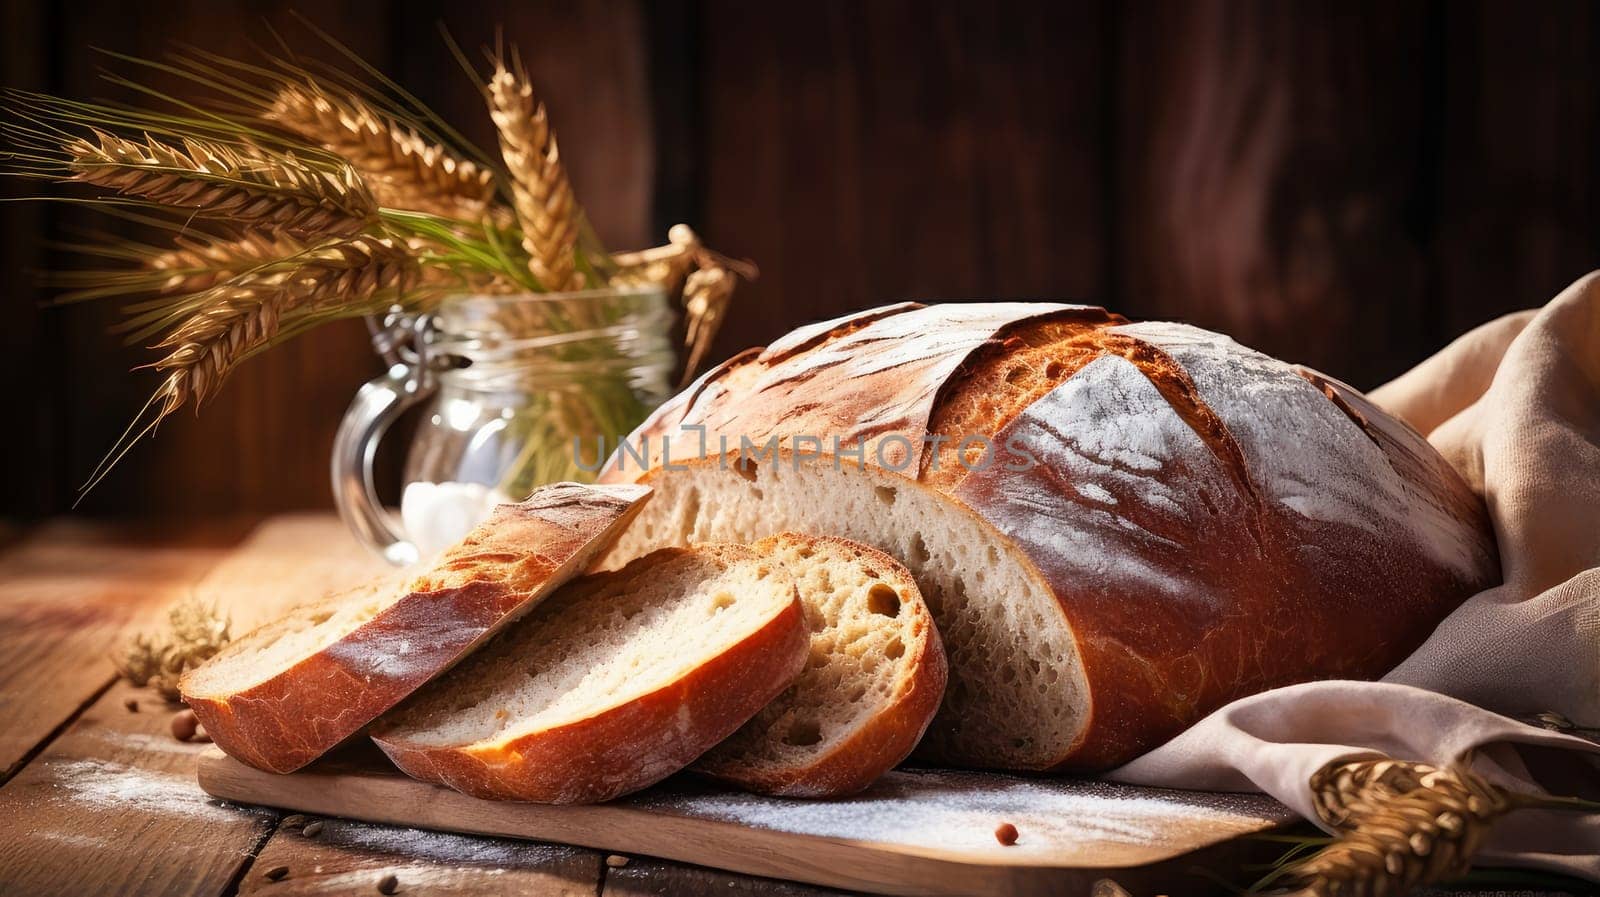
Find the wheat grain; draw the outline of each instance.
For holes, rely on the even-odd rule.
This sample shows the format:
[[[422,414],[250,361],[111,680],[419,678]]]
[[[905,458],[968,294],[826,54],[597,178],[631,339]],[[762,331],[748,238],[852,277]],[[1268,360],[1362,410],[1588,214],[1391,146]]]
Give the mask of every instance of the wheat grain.
[[[378,207],[368,187],[351,166],[308,162],[288,152],[280,153],[245,145],[236,146],[189,138],[183,139],[181,148],[147,137],[142,143],[97,130],[94,141],[77,137],[65,145],[74,179],[205,217],[227,219],[238,226],[324,237],[357,233],[375,223]]]
[[[1311,782],[1316,808],[1323,821],[1342,834],[1333,844],[1288,869],[1289,876],[1301,883],[1297,894],[1320,897],[1362,894],[1378,896],[1404,894],[1419,886],[1448,880],[1464,874],[1496,819],[1517,806],[1536,800],[1506,793],[1461,764],[1443,768],[1384,759],[1331,764],[1314,775]]]
[[[366,235],[322,244],[287,260],[234,277],[209,291],[198,310],[157,345],[172,351],[151,366],[168,374],[157,395],[163,417],[191,403],[197,406],[212,396],[238,362],[271,341],[288,315],[333,311],[341,305],[359,305],[387,289],[403,293],[416,283],[419,273],[416,259],[404,248],[387,239]]]
[[[495,189],[492,173],[420,136],[416,131],[379,112],[357,95],[335,92],[314,82],[283,85],[269,106],[261,112],[263,118],[344,158],[368,179],[380,206],[407,209],[461,219],[476,220],[489,213]]]
[[[150,256],[145,261],[145,268],[168,275],[159,288],[159,292],[168,294],[201,292],[233,277],[267,263],[292,256],[305,250],[305,244],[286,234],[266,234],[248,232],[236,239],[180,235],[175,240],[176,248]]]
[[[736,285],[736,276],[723,267],[703,267],[692,272],[685,281],[683,302],[687,324],[685,339],[688,355],[684,372],[685,381],[692,377],[707,356],[714,338],[719,328]]]
[[[536,101],[529,78],[519,65],[514,71],[498,60],[488,87],[489,109],[498,134],[501,151],[512,181],[513,207],[523,232],[522,245],[530,256],[529,269],[546,290],[576,289],[583,285],[583,276],[575,271],[575,254],[579,233],[579,212],[543,102]]]

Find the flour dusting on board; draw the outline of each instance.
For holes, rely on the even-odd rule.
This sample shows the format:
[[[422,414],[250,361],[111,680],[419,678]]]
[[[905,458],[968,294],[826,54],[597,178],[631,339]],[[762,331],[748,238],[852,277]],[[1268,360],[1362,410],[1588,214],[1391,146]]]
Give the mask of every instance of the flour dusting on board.
[[[1157,844],[1170,840],[1177,826],[1215,832],[1219,839],[1236,833],[1261,829],[1261,822],[1286,819],[1286,809],[1263,795],[1164,791],[1093,781],[1036,781],[983,773],[902,770],[889,773],[857,797],[830,801],[783,800],[733,792],[689,793],[658,792],[634,800],[648,808],[794,834],[899,844],[936,849],[997,849],[994,830],[1001,821],[1015,824],[1022,835],[1012,851],[1051,851],[1067,844]]]
[[[342,820],[328,820],[322,835],[324,843],[357,847],[367,851],[374,851],[454,865],[467,864],[498,867],[539,868],[562,856],[578,853],[578,849],[557,845],[516,841]]]

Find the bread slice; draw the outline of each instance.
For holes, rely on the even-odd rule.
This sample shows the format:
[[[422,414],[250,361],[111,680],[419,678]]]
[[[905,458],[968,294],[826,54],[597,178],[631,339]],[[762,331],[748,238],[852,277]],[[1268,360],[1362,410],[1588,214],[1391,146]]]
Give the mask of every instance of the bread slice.
[[[561,590],[534,613],[373,727],[373,740],[407,774],[479,797],[551,803],[600,802],[643,788],[680,769],[740,727],[798,676],[808,655],[809,635],[793,580],[781,565],[743,546],[708,544],[653,552],[614,572],[591,575]]]
[[[637,513],[649,491],[640,487],[601,487],[564,483],[543,487],[522,503],[503,505],[423,573],[396,573],[296,609],[238,639],[180,681],[182,694],[216,744],[234,758],[263,770],[284,773],[298,769],[358,731],[586,567]]]
[[[810,659],[799,679],[741,729],[702,758],[695,768],[749,790],[790,797],[829,797],[859,792],[911,753],[940,706],[946,680],[946,661],[934,622],[908,569],[885,553],[846,539],[783,533],[758,542],[751,548],[780,562],[796,580],[811,634]]]

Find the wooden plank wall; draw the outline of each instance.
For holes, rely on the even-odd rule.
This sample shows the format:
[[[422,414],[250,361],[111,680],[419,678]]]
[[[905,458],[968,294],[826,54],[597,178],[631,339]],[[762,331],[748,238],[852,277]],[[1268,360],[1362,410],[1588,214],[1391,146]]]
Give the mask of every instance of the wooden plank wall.
[[[8,86],[108,95],[92,46],[152,56],[176,40],[239,53],[266,39],[262,21],[291,32],[297,7],[483,141],[491,139],[476,93],[445,52],[435,29],[443,21],[468,49],[494,43],[496,23],[523,51],[553,112],[579,192],[605,239],[619,248],[659,240],[670,223],[689,220],[718,249],[758,260],[765,277],[744,292],[717,346],[719,355],[768,339],[802,321],[901,298],[1067,298],[1104,303],[1133,316],[1177,317],[1226,331],[1259,348],[1370,386],[1399,372],[1460,331],[1507,310],[1536,305],[1596,264],[1600,16],[1580,0],[1356,3],[1192,2],[875,2],[749,3],[736,0],[571,0],[539,2],[180,0],[151,9],[103,0],[62,5],[1,0],[0,69]],[[200,418],[173,419],[82,505],[90,513],[264,512],[327,505],[326,458],[336,420],[357,385],[377,371],[358,323],[329,328],[249,364]],[[60,512],[154,382],[124,372],[151,356],[104,333],[116,312],[105,306],[46,310],[23,270],[62,261],[46,240],[69,240],[90,223],[69,209],[0,203],[0,359],[14,431],[0,443],[0,515],[21,519]]]

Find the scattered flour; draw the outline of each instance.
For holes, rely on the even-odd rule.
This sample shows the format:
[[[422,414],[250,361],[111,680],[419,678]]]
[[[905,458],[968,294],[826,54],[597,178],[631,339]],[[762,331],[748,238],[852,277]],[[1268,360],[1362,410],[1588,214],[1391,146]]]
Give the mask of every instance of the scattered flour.
[[[575,848],[539,843],[506,840],[342,820],[330,820],[321,837],[326,843],[401,855],[410,859],[419,859],[448,864],[470,864],[482,866],[529,868],[547,865],[553,860],[577,852]]]
[[[47,760],[42,764],[52,777],[52,787],[62,800],[99,809],[114,810],[133,805],[142,810],[201,819],[228,820],[239,818],[239,813],[268,814],[269,810],[236,806],[212,798],[203,792],[192,775],[151,771],[103,760]]]
[[[996,849],[994,830],[999,822],[1013,822],[1023,834],[1016,847],[1003,849],[1058,853],[1097,844],[1155,845],[1168,841],[1176,829],[1186,827],[1222,836],[1261,829],[1263,822],[1289,819],[1290,812],[1263,795],[1159,791],[1088,780],[1034,780],[982,773],[902,770],[891,772],[860,796],[834,801],[793,801],[726,791],[691,791],[670,786],[634,799],[647,808],[796,834],[880,842],[935,849]]]

